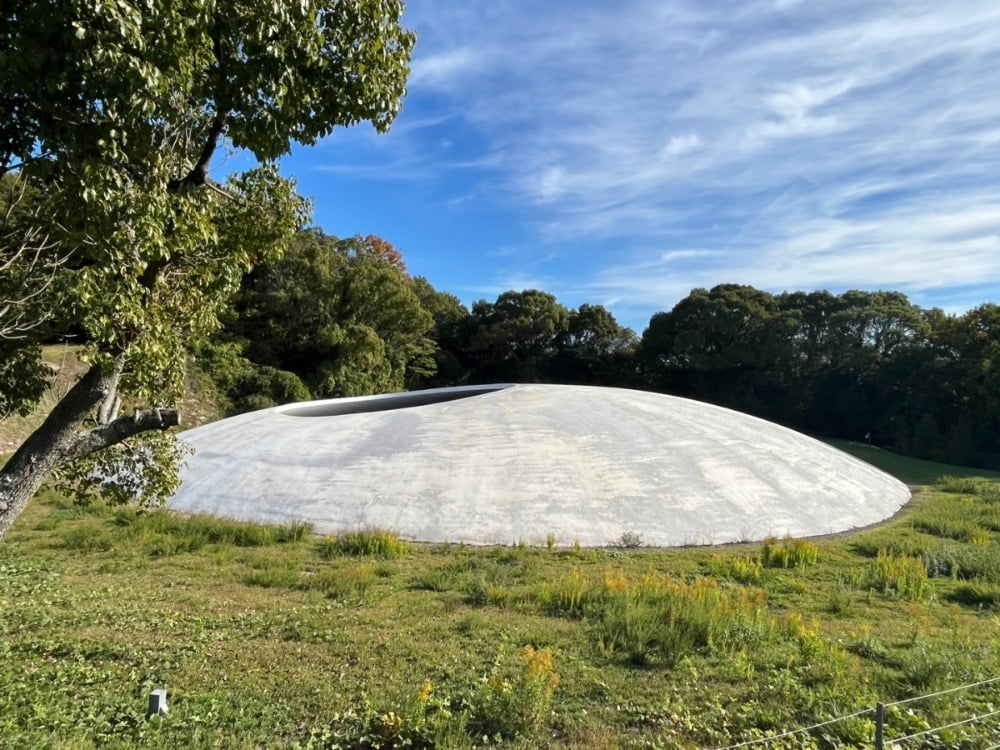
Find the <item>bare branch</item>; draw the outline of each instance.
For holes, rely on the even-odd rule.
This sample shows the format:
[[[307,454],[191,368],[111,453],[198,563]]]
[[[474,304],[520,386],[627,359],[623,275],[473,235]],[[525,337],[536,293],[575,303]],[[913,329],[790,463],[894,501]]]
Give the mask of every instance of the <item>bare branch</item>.
[[[10,173],[14,173],[18,172],[25,167],[33,163],[47,159],[52,155],[52,152],[48,151],[39,154],[31,158],[27,158],[18,163],[7,165],[7,164],[0,166],[0,176]]]
[[[60,268],[66,264],[69,254],[59,254],[59,243],[54,241],[37,225],[16,226],[16,210],[25,198],[26,186],[23,180],[17,180],[9,189],[0,223],[0,285],[0,339],[16,339],[25,337],[52,317],[52,311],[33,304],[54,282]]]

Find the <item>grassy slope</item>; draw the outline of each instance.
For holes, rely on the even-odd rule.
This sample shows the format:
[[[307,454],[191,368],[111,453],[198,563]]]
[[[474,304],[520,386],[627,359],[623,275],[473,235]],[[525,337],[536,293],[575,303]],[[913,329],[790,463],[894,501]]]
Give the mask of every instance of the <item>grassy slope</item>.
[[[677,583],[716,574],[726,592],[749,593],[733,560],[759,555],[760,545],[678,550],[466,548],[416,545],[399,558],[326,557],[331,542],[312,538],[269,544],[265,533],[215,522],[75,507],[51,493],[29,507],[0,550],[0,747],[260,747],[315,746],[356,746],[361,736],[425,738],[437,727],[455,747],[480,743],[483,732],[516,732],[488,716],[493,688],[510,700],[501,713],[529,723],[538,704],[545,710],[543,724],[501,744],[524,747],[713,747],[852,711],[873,703],[973,681],[997,674],[1000,499],[923,490],[902,518],[858,536],[817,541],[818,563],[804,568],[754,570],[768,603],[757,619],[717,612],[714,641],[676,659],[655,644],[670,636],[643,617],[643,607],[680,595]],[[970,557],[980,579],[932,578],[917,598],[878,593],[869,577],[874,552],[885,548],[923,554],[937,564]],[[919,730],[921,720],[943,723],[979,710],[996,692],[973,691],[893,715],[895,736]],[[517,661],[523,644],[551,648],[559,683],[549,707]],[[859,718],[813,739],[820,745],[772,744],[768,747],[869,747],[871,724]],[[171,690],[171,716],[150,722],[143,720],[146,693],[159,685]],[[588,603],[584,619],[557,614],[553,603],[570,601],[575,591]],[[426,702],[415,698],[426,682],[433,686]],[[986,736],[981,724],[965,736]]]
[[[854,456],[874,465],[880,469],[895,476],[910,485],[924,485],[933,484],[941,475],[962,476],[976,476],[994,478],[1000,478],[1000,473],[976,468],[964,467],[905,457],[880,448],[860,443],[830,438],[825,441],[831,445]]]
[[[50,491],[31,504],[0,547],[0,748],[357,746],[406,739],[461,747],[494,742],[513,747],[660,747],[711,748],[836,716],[870,705],[998,674],[1000,579],[1000,492],[985,484],[957,494],[921,488],[910,508],[889,524],[852,536],[817,540],[818,562],[789,570],[755,567],[762,545],[666,550],[481,549],[416,545],[395,559],[328,555],[332,543],[306,536],[278,543],[259,527],[75,506]],[[997,691],[980,690],[913,705],[914,713],[891,712],[890,737],[981,712]],[[919,486],[941,474],[985,474],[905,459],[864,446],[837,444]],[[910,596],[884,590],[872,576],[878,550],[895,551],[897,585],[905,584],[905,555],[922,556],[917,568],[938,573]],[[815,733],[811,739],[767,747],[870,747],[871,722],[863,718]],[[549,673],[543,663],[527,670],[518,657],[524,644],[550,649],[559,682],[549,706],[544,698]],[[145,721],[146,693],[163,685],[170,691],[171,716]],[[1000,735],[981,722],[964,730],[968,748],[989,747]],[[706,623],[713,628],[709,644],[684,641]],[[960,737],[933,737],[925,747],[959,747]],[[721,603],[707,614],[697,586]],[[767,598],[758,615],[740,609],[757,597]]]
[[[51,345],[43,348],[42,358],[50,367],[53,373],[51,385],[40,401],[39,408],[25,417],[15,416],[0,420],[0,454],[12,452],[23,439],[33,430],[38,427],[52,408],[84,371],[85,367],[77,358],[81,347],[74,345]]]

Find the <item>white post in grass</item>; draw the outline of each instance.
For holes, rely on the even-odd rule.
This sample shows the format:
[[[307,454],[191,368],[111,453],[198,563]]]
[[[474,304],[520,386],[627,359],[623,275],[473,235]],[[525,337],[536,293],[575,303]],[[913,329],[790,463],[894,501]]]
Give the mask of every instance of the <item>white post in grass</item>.
[[[147,714],[147,718],[156,715],[164,715],[168,714],[167,697],[167,693],[166,689],[155,689],[149,695]]]

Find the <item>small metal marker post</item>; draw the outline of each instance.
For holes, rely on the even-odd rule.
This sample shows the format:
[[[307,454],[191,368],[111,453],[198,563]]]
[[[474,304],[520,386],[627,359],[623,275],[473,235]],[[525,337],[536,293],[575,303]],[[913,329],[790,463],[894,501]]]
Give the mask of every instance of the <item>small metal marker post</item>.
[[[880,702],[875,705],[875,733],[874,744],[875,750],[884,750],[884,717],[885,705]]]
[[[166,689],[155,689],[149,695],[147,714],[147,718],[156,715],[167,715],[169,710],[167,704],[167,693]]]

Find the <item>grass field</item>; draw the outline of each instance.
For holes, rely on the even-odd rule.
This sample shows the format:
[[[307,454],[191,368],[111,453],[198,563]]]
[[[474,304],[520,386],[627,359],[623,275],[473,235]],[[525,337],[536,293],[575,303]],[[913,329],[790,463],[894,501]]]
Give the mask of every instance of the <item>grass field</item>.
[[[31,504],[0,547],[0,748],[241,748],[430,747],[711,748],[804,726],[874,705],[994,677],[1000,660],[1000,482],[946,466],[950,479],[918,492],[912,505],[891,523],[849,537],[675,550],[576,548],[554,530],[551,548],[410,545],[386,531],[364,530],[338,538],[317,538],[303,525],[273,528],[153,512],[76,506],[50,491]],[[888,737],[898,737],[994,710],[1000,691],[990,686],[890,709]],[[867,715],[765,745],[770,748],[871,748],[872,718]],[[992,718],[907,741],[906,748],[988,748],[1000,741]],[[883,465],[911,483],[929,482],[942,469],[878,452]],[[168,689],[170,715],[145,719],[147,694],[157,687]]]
[[[883,449],[859,443],[836,439],[829,439],[824,442],[876,466],[882,470],[895,476],[908,484],[916,486],[934,484],[939,477],[946,475],[964,477],[976,476],[996,479],[1000,479],[1000,473],[977,468],[964,467],[905,457]]]

